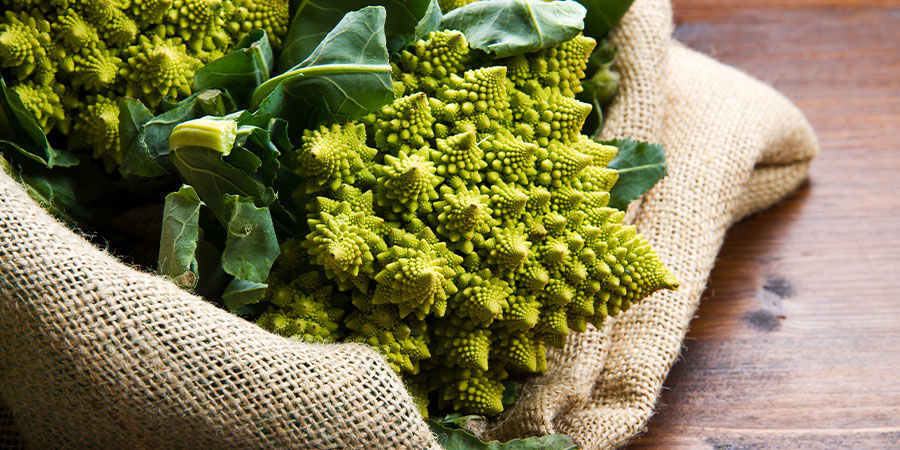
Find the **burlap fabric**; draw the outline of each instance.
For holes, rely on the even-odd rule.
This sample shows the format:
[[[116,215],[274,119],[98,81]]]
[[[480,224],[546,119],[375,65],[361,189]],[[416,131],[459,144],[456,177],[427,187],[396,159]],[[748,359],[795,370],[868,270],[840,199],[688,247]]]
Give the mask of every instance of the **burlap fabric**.
[[[432,447],[435,441],[399,380],[375,351],[355,344],[315,345],[284,340],[215,307],[160,278],[127,267],[51,218],[10,178],[2,174],[0,186],[0,396],[14,416],[17,429],[7,425],[10,415],[0,407],[0,447],[19,446],[19,435],[33,447]],[[649,419],[666,374],[676,358],[728,226],[780,199],[803,181],[818,143],[802,114],[777,92],[748,76],[671,42],[671,9],[666,0],[637,0],[614,35],[623,82],[603,132],[605,138],[629,136],[666,145],[670,175],[629,210],[629,217],[682,282],[680,290],[654,295],[603,327],[572,335],[566,348],[549,352],[549,371],[526,385],[521,403],[494,421],[477,424],[486,438],[505,438],[554,432],[566,433],[586,448],[614,447],[635,436]]]

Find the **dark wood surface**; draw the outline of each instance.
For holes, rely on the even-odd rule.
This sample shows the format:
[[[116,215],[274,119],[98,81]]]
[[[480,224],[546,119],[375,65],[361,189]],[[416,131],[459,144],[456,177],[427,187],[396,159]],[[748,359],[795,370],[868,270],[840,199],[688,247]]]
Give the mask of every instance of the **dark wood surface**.
[[[757,448],[900,448],[900,1],[775,0],[675,0],[676,37],[692,47],[742,69],[776,87],[799,105],[814,126],[821,142],[821,153],[811,169],[810,181],[786,201],[735,226],[728,235],[684,345],[684,352],[666,380],[658,411],[645,433],[631,447]]]

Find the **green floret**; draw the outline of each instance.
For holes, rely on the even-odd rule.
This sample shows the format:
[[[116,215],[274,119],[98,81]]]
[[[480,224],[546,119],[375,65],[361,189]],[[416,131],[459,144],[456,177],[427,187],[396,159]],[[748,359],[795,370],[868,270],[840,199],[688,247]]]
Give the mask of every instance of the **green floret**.
[[[461,32],[452,30],[430,32],[425,40],[416,41],[410,48],[401,51],[393,64],[395,77],[401,81],[407,91],[419,91],[432,95],[449,80],[451,74],[457,73],[462,71],[469,54],[468,44]]]
[[[494,227],[489,238],[482,245],[485,263],[494,268],[498,273],[503,275],[515,273],[527,261],[532,243],[528,240],[523,225],[512,227]]]
[[[110,87],[116,82],[119,75],[121,60],[105,49],[91,48],[93,49],[74,55],[72,59],[73,68],[68,71],[71,75],[74,87],[82,87],[86,90],[97,92],[103,91]]]
[[[584,331],[660,289],[675,289],[678,283],[634,227],[623,225],[624,213],[606,206],[619,173],[606,167],[618,151],[578,133],[590,106],[573,99],[595,41],[581,36],[550,49],[497,61],[472,58],[460,33],[447,31],[432,33],[397,53],[392,60],[396,85],[406,95],[361,120],[365,126],[352,122],[305,132],[301,148],[287,158],[302,182],[296,197],[306,199],[308,230],[301,248],[290,239],[283,247],[283,257],[298,274],[320,269],[332,285],[352,291],[353,300],[341,322],[345,338],[377,347],[396,371],[405,376],[421,403],[471,414],[496,414],[502,410],[503,383],[509,373],[536,374],[547,370],[546,346],[563,346],[570,331]],[[278,264],[271,277],[278,280],[287,275]]]
[[[434,346],[436,354],[445,360],[445,363],[465,368],[487,371],[489,363],[489,353],[491,345],[491,332],[488,328],[474,326],[466,320],[457,318],[453,318],[437,323],[434,328]]]
[[[260,28],[266,30],[274,49],[280,49],[282,42],[281,37],[286,34],[290,19],[289,10],[290,2],[286,0],[236,0],[233,5],[234,10],[230,21],[227,25],[227,29],[234,39],[238,39],[251,30]]]
[[[363,294],[354,294],[353,305],[358,309],[346,319],[346,325],[349,330],[348,339],[370,345],[378,349],[386,356],[389,363],[396,372],[411,375],[419,374],[419,361],[432,357],[429,347],[429,336],[425,322],[412,320],[410,324],[398,319],[396,310],[392,307],[374,305],[371,296]]]
[[[267,300],[273,305],[260,316],[257,322],[260,326],[285,337],[295,338],[310,342],[330,342],[339,338],[338,323],[344,313],[341,309],[331,306],[333,303],[331,287],[309,288],[307,279],[301,277],[286,285],[272,285],[267,292]]]
[[[100,38],[96,29],[90,22],[85,19],[73,9],[67,9],[58,16],[56,21],[52,26],[57,39],[67,50],[75,52],[79,51],[83,48],[98,49]]]
[[[173,0],[171,8],[164,17],[167,33],[179,37],[190,44],[195,51],[203,49],[212,49],[215,45],[227,42],[227,37],[223,35],[222,25],[224,24],[224,2],[220,0]]]
[[[486,67],[467,71],[461,76],[454,74],[450,76],[446,88],[439,89],[437,93],[437,118],[446,124],[451,124],[450,129],[457,133],[468,131],[474,129],[482,136],[486,133],[496,133],[510,120],[509,102],[507,96],[506,68],[502,66],[495,67]]]
[[[430,314],[439,317],[445,314],[448,297],[458,291],[452,280],[455,275],[454,267],[461,263],[462,258],[458,257],[448,260],[449,253],[444,252],[445,244],[439,243],[434,245],[424,240],[413,240],[402,243],[405,245],[395,245],[376,256],[383,269],[375,275],[376,289],[372,300],[373,304],[398,304],[400,317],[405,317],[413,312],[421,320]]]
[[[439,5],[442,11],[442,12],[446,13],[452,10],[466,5],[477,0],[440,0]]]
[[[439,368],[434,371],[437,375],[433,376],[433,384],[437,386],[439,391],[438,405],[442,407],[449,407],[458,411],[466,411],[472,414],[488,415],[497,414],[503,410],[502,397],[504,386],[499,380],[505,379],[507,375],[505,371],[498,370],[460,369],[455,368],[450,371]]]
[[[525,331],[533,329],[537,323],[542,305],[539,302],[536,295],[529,293],[521,293],[521,292],[507,297],[507,306],[501,311],[501,315],[496,319],[503,328],[514,332]],[[543,283],[537,282],[541,286],[537,290],[543,289],[547,282],[547,278],[543,278]]]
[[[503,129],[485,139],[482,145],[484,152],[484,159],[490,169],[488,176],[492,182],[499,180],[527,185],[529,181],[529,177],[533,178],[536,172],[535,166],[536,156],[539,147],[533,144],[525,142],[507,130]]]
[[[541,175],[536,181],[545,186],[556,188],[560,188],[567,182],[580,173],[592,162],[592,156],[580,152],[572,147],[561,144],[557,141],[553,141],[547,147],[546,151],[541,155],[543,160],[540,167]]]
[[[352,212],[350,202],[341,202],[329,211],[320,211],[316,214],[310,214],[308,224],[310,231],[302,245],[308,250],[312,263],[323,266],[326,276],[335,279],[339,288],[346,290],[354,285],[365,291],[370,276],[374,275],[374,255],[387,249],[383,239],[378,233],[380,218],[367,218],[364,212]]]
[[[436,138],[436,150],[431,151],[431,160],[435,165],[437,174],[442,177],[457,176],[467,183],[474,184],[479,184],[482,179],[481,170],[487,167],[488,163],[473,131],[450,136],[446,139]]]
[[[161,23],[167,17],[167,13],[172,6],[172,0],[144,0],[131,3],[131,12],[139,27],[143,29],[149,26]]]
[[[77,136],[85,140],[84,144],[93,149],[94,158],[102,159],[116,163],[121,163],[121,154],[119,150],[119,136],[118,132],[119,122],[119,109],[117,103],[110,99],[97,95],[85,109],[84,114],[76,119],[73,126]]]
[[[457,278],[459,291],[454,298],[454,308],[460,317],[466,317],[475,323],[488,325],[508,307],[507,299],[513,291],[506,282],[493,276],[490,270],[485,269],[476,273],[465,273]]]
[[[478,190],[469,190],[460,179],[454,178],[449,185],[440,186],[440,200],[434,203],[434,209],[429,217],[430,221],[435,227],[437,234],[447,238],[451,242],[468,241],[472,240],[476,233],[486,234],[495,222],[492,216],[492,210],[489,205],[489,196],[481,194]]]
[[[438,198],[436,188],[443,180],[435,174],[436,170],[429,158],[430,151],[426,146],[419,151],[409,154],[401,150],[398,156],[385,155],[385,165],[376,165],[375,169],[378,176],[376,184],[375,199],[378,206],[388,210],[387,215],[390,219],[401,218],[408,220],[414,217],[414,213],[420,210],[427,213],[432,211],[432,202]]]
[[[88,152],[104,160],[111,170],[121,160],[117,128],[108,140],[99,140],[107,129],[94,130],[84,124],[109,115],[106,105],[117,104],[120,97],[129,96],[142,101],[154,114],[162,112],[167,102],[176,102],[190,94],[194,74],[200,67],[223,55],[251,28],[263,28],[276,49],[288,27],[288,2],[281,0],[140,0],[130,1],[102,0],[0,0],[4,11],[0,19],[0,72],[13,91],[26,96],[33,92],[47,93],[43,101],[22,100],[26,107],[37,119],[46,133],[72,134],[70,147]],[[98,111],[98,102],[104,105],[102,115]]]
[[[45,76],[44,74],[53,72],[55,64],[50,59],[48,48],[51,44],[50,23],[42,17],[34,17],[24,12],[17,13],[7,10],[4,14],[4,20],[0,25],[0,67],[9,68],[18,80],[24,80],[33,74]],[[42,84],[45,80],[34,80]]]
[[[317,192],[322,186],[334,191],[344,183],[351,184],[358,182],[367,183],[374,181],[374,175],[367,169],[378,151],[366,145],[364,126],[349,123],[341,125],[322,126],[314,130],[306,130],[303,135],[301,147],[288,156],[288,163],[294,167],[294,172],[306,180],[305,188],[307,193]]]
[[[487,196],[493,217],[499,222],[503,224],[513,224],[517,223],[527,204],[528,200],[528,193],[516,184],[508,184],[498,180],[497,182],[489,187],[485,186],[481,187],[482,193]]]
[[[524,373],[536,373],[538,370],[538,352],[543,350],[535,339],[533,332],[527,331],[523,333],[518,331],[511,331],[501,328],[496,334],[494,345],[492,347],[492,358],[506,365],[511,370]]]
[[[64,113],[59,97],[49,86],[43,85],[36,85],[32,83],[25,83],[14,86],[12,90],[17,94],[25,107],[33,113],[35,118],[45,132],[51,128],[54,121],[62,120]]]
[[[178,98],[190,95],[193,73],[202,66],[202,62],[189,54],[186,47],[179,38],[164,39],[159,36],[155,35],[151,37],[141,36],[137,45],[130,47],[126,52],[129,69],[125,70],[127,82],[125,94],[129,96],[142,98],[152,107],[158,106],[164,98]]]
[[[433,129],[434,122],[427,97],[424,93],[418,93],[397,99],[390,104],[383,107],[375,114],[374,133],[376,145],[381,151],[396,155],[398,151],[412,152],[419,149],[427,144],[429,139],[434,137]]]

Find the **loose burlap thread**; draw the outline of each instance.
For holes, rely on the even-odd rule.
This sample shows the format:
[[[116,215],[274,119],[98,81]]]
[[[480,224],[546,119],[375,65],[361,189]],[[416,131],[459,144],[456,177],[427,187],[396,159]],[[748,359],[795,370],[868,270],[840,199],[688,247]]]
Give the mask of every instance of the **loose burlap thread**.
[[[48,215],[7,175],[0,176],[0,400],[0,447],[14,448],[24,442],[33,447],[226,447],[429,448],[437,444],[400,380],[374,350],[357,344],[307,344],[280,338],[211,305],[159,277],[134,270],[95,247]],[[674,362],[729,225],[778,201],[802,182],[818,146],[808,122],[788,100],[764,84],[671,41],[671,7],[666,0],[637,0],[614,34],[623,80],[605,125],[603,138],[630,137],[666,145],[670,175],[630,208],[628,216],[682,282],[679,291],[659,292],[598,329],[571,335],[566,347],[549,351],[549,371],[524,385],[521,402],[497,419],[475,424],[484,437],[502,439],[555,432],[570,435],[585,448],[615,447],[637,435],[651,416],[666,374]]]

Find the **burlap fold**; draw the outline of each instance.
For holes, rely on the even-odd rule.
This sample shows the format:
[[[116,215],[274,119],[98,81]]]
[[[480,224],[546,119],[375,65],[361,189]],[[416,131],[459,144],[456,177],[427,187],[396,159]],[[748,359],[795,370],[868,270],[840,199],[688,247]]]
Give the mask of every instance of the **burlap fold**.
[[[18,432],[4,426],[10,415],[0,407],[0,448],[15,446],[19,434],[32,447],[432,447],[436,443],[398,378],[375,351],[357,344],[313,345],[282,339],[219,309],[161,279],[123,265],[50,217],[8,176],[0,175],[0,393],[15,418]],[[635,436],[649,419],[666,374],[676,358],[728,226],[782,198],[805,178],[810,160],[818,152],[815,136],[801,113],[777,92],[748,76],[670,41],[672,9],[665,0],[637,0],[614,35],[623,82],[603,132],[605,138],[629,136],[666,145],[670,175],[629,210],[629,217],[683,283],[677,292],[659,292],[599,329],[572,335],[565,348],[550,351],[548,372],[526,385],[521,403],[495,420],[479,424],[485,437],[508,438],[553,432],[567,433],[587,449],[616,446]]]

